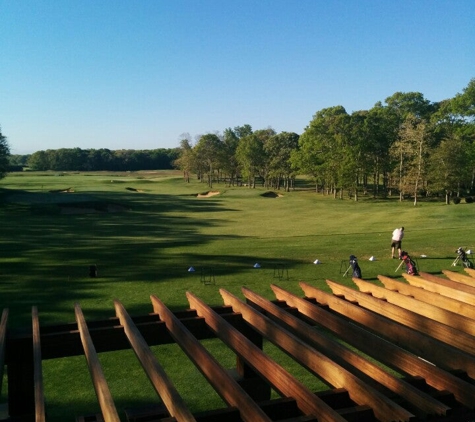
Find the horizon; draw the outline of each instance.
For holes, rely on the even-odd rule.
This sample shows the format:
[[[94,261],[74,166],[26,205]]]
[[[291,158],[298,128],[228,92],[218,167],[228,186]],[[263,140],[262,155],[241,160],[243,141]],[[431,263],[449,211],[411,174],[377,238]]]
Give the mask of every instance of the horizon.
[[[436,102],[453,97],[464,89],[475,75],[475,8],[470,0],[379,2],[375,0],[318,2],[306,0],[293,4],[285,0],[262,0],[256,3],[249,0],[227,4],[212,0],[197,3],[191,0],[98,1],[65,2],[21,0],[2,4],[0,8],[3,16],[0,37],[2,68],[0,75],[0,126],[9,143],[12,154],[25,155],[41,150],[67,148],[120,150],[129,149],[141,150],[178,147],[182,134],[188,134],[193,139],[205,133],[223,132],[226,128],[250,124],[254,130],[271,127],[279,133],[285,131],[301,134],[316,112],[324,108],[341,105],[350,113],[371,108],[396,92],[421,92],[428,101]]]

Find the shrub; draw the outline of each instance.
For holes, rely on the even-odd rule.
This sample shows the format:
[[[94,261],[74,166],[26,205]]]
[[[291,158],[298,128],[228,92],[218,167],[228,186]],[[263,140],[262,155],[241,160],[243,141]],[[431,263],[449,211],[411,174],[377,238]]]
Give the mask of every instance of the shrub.
[[[465,202],[468,204],[469,203],[473,203],[473,197],[469,196],[465,198]]]
[[[454,197],[452,200],[453,203],[455,204],[459,204],[461,202],[461,198],[459,197]]]

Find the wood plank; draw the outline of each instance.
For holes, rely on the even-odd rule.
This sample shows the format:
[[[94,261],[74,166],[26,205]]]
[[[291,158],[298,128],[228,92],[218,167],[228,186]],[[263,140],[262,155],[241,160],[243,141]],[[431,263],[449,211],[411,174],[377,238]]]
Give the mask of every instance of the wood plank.
[[[309,318],[318,325],[323,328],[331,331],[341,339],[384,364],[400,373],[414,377],[418,376],[424,378],[427,384],[438,390],[446,390],[452,392],[458,401],[470,408],[474,407],[475,387],[439,367],[421,359],[416,355],[384,339],[325,309],[299,297],[275,285],[270,285],[277,299],[285,301],[290,306],[297,308],[299,312]],[[324,295],[329,294],[322,291]],[[269,312],[268,308],[264,308]]]
[[[347,301],[334,295],[327,293],[303,282],[298,283],[307,297],[316,299],[319,304],[327,306],[334,311],[365,327],[380,336],[433,363],[442,368],[453,370],[464,370],[470,377],[475,378],[475,357],[468,354],[450,345],[435,339],[429,334],[425,334],[403,325],[389,318],[370,311]]]
[[[407,310],[426,317],[464,332],[471,335],[475,335],[475,324],[473,324],[473,320],[467,317],[439,307],[399,293],[376,285],[358,278],[353,278],[354,283],[358,286],[359,290],[364,293],[369,293],[376,298],[386,300],[387,302]]]
[[[120,422],[120,420],[108,386],[103,373],[102,368],[93,343],[82,311],[79,304],[75,303],[75,314],[76,320],[80,334],[80,336],[89,370],[102,413],[105,422]]]
[[[221,397],[229,406],[234,406],[238,408],[243,421],[248,422],[258,421],[269,422],[269,418],[244,390],[239,385],[235,379],[229,374],[190,332],[157,297],[152,295],[151,298],[153,306],[154,312],[159,314],[161,319],[166,323],[168,329],[175,340],[206,378]]]
[[[320,399],[304,385],[281,366],[271,359],[243,335],[218,315],[207,305],[201,300],[190,292],[187,292],[187,297],[191,308],[196,310],[199,316],[204,317],[208,325],[224,343],[228,345],[234,352],[242,356],[251,367],[265,378],[281,395],[294,398],[299,408],[304,414],[317,416],[319,421],[332,422],[345,422],[345,419]]]
[[[475,320],[475,306],[447,297],[437,293],[426,290],[422,288],[410,285],[410,284],[401,282],[389,277],[378,275],[378,278],[385,287],[387,289],[399,292],[401,294],[413,297],[418,300],[426,303],[433,304],[439,307],[458,314],[462,315]]]
[[[250,301],[256,304],[288,327],[290,332],[297,335],[304,343],[302,348],[291,334],[288,339],[284,339],[275,323],[267,320],[255,310],[228,293],[224,296],[225,303],[232,305],[235,310],[239,310],[248,322],[255,326],[257,320],[266,332],[272,331],[276,333],[277,337],[271,340],[277,343],[300,362],[336,387],[347,389],[352,400],[356,403],[366,403],[374,409],[375,416],[381,420],[389,413],[393,412],[392,408],[395,404],[380,393],[359,379],[356,383],[354,378],[346,376],[342,369],[348,370],[353,376],[357,377],[362,373],[410,403],[418,410],[419,416],[434,415],[446,415],[450,408],[412,385],[384,370],[379,366],[327,336],[323,335],[295,316],[248,289],[242,288],[243,295]],[[312,357],[314,348],[330,359],[330,364]]]
[[[131,318],[121,303],[116,299],[114,303],[116,314],[123,328],[132,348],[154,388],[161,398],[171,416],[176,418],[177,421],[190,422],[196,421],[192,413],[188,408],[164,370],[159,363],[143,337]]]
[[[32,329],[33,351],[33,374],[35,405],[35,422],[45,422],[46,415],[45,410],[45,406],[43,382],[42,366],[41,347],[41,340],[38,313],[37,307],[35,305],[32,309]]]
[[[455,347],[465,352],[475,356],[475,337],[434,320],[424,316],[419,315],[414,312],[406,310],[400,307],[380,300],[343,285],[330,280],[325,280],[336,296],[344,296],[347,301],[356,302],[363,307],[423,333]]]
[[[470,276],[474,278],[475,278],[475,269],[468,268],[464,268],[464,271]]]
[[[443,281],[452,285],[446,285],[436,281],[423,278],[419,276],[408,275],[403,273],[402,275],[410,285],[421,288],[465,303],[472,306],[475,306],[475,297],[470,293],[465,292],[457,289],[457,283],[449,280],[445,280]],[[439,279],[441,277],[435,277]]]
[[[452,271],[448,270],[442,270],[442,273],[447,276],[450,280],[475,288],[475,278],[471,277],[471,276]]]
[[[5,357],[6,343],[6,339],[7,323],[8,319],[9,311],[8,309],[3,309],[1,318],[0,323],[0,394],[1,396],[3,379],[4,369]]]
[[[433,275],[428,273],[420,272],[420,276],[430,281],[449,287],[468,293],[474,296],[475,301],[475,287],[459,283],[449,279]]]

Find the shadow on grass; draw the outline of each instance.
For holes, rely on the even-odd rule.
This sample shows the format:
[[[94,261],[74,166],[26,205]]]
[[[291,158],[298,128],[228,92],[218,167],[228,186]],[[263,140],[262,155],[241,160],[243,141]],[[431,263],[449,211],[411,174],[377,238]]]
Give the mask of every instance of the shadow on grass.
[[[79,302],[91,310],[91,316],[102,318],[114,311],[111,302],[115,297],[126,298],[140,294],[145,301],[157,284],[171,282],[187,277],[188,266],[211,267],[223,277],[247,271],[257,260],[251,256],[226,254],[210,254],[206,247],[217,240],[246,238],[246,235],[206,235],[206,229],[225,226],[227,221],[219,218],[219,213],[233,211],[218,200],[210,199],[203,201],[171,195],[91,192],[80,196],[83,203],[106,204],[110,203],[121,204],[126,208],[123,212],[62,215],[57,208],[63,204],[65,195],[72,198],[74,194],[27,193],[2,191],[1,195],[0,218],[6,223],[0,233],[0,309],[9,307],[10,311],[9,326],[31,325],[31,306],[38,306],[39,311],[45,310],[46,314],[42,319],[48,322],[74,320],[74,303]],[[90,265],[97,265],[98,278],[89,278]],[[275,264],[275,260],[267,259],[259,263],[269,269]],[[279,260],[288,268],[295,264],[292,260]],[[200,213],[207,213],[207,219],[200,218]],[[217,216],[209,219],[209,213]],[[168,292],[171,300],[174,292]],[[52,201],[50,195],[56,196]]]

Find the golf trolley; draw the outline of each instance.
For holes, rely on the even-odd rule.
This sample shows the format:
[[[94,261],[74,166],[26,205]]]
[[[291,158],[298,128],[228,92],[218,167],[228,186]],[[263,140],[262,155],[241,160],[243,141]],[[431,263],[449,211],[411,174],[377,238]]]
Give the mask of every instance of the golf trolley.
[[[452,264],[452,266],[457,266],[458,262],[460,261],[462,265],[466,268],[471,268],[471,269],[475,268],[473,263],[467,255],[471,254],[471,250],[465,251],[464,248],[460,247],[455,251],[457,253],[457,257],[455,259]]]
[[[347,269],[343,275],[343,277],[346,277],[350,270],[352,270],[352,276],[357,278],[361,278],[362,277],[361,270],[358,263],[357,258],[356,256],[352,255],[350,255],[349,260],[349,265]],[[341,270],[341,265],[340,268]]]

